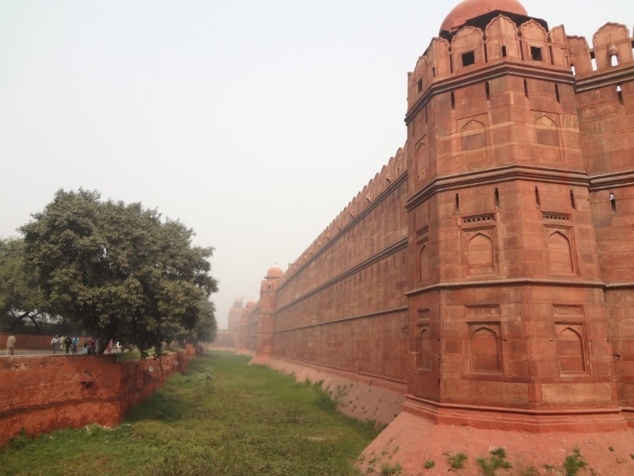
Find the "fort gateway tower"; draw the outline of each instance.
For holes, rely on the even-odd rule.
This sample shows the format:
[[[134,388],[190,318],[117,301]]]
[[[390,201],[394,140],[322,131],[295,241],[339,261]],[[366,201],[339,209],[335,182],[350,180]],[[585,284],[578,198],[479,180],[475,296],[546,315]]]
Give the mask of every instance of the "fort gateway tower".
[[[634,66],[632,36],[623,24],[607,23],[588,42],[534,17],[516,0],[464,0],[451,11],[408,77],[407,143],[285,272],[273,266],[262,283],[260,300],[242,311],[239,347],[255,354],[254,361],[282,367],[310,368],[399,394],[404,413],[440,423],[531,431],[621,431],[634,424]],[[350,413],[381,420],[377,407],[359,413],[351,398],[344,399]]]

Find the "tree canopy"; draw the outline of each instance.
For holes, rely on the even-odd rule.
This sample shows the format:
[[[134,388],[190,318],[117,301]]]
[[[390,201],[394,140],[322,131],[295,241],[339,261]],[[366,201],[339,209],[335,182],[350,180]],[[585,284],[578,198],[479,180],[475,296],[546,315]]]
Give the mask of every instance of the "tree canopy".
[[[13,238],[0,240],[0,317],[3,322],[3,328],[10,331],[14,330],[19,321],[29,318],[37,329],[38,325],[37,316],[46,311],[46,302],[42,293],[30,284],[28,271],[25,267],[23,251],[25,246],[21,239]]]
[[[215,329],[213,305],[207,301],[210,294],[217,291],[217,281],[209,275],[212,249],[192,246],[193,231],[177,221],[163,218],[156,210],[144,209],[140,203],[126,204],[120,201],[102,201],[99,192],[80,190],[76,192],[60,190],[42,212],[33,215],[33,220],[19,229],[24,236],[25,261],[33,271],[36,280],[52,310],[79,323],[95,337],[118,340],[135,345],[144,353],[152,347],[160,354],[163,341],[169,341],[185,333],[196,334],[196,325],[205,320]]]

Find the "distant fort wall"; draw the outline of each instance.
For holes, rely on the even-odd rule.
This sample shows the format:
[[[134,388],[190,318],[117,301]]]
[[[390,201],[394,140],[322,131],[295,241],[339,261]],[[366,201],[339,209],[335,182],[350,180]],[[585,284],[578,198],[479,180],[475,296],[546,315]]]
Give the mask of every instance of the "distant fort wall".
[[[408,260],[407,253],[407,215],[405,209],[407,194],[406,160],[400,149],[396,155],[347,206],[280,278],[267,279],[262,284],[263,291],[274,290],[275,305],[262,298],[249,317],[249,349],[257,352],[257,346],[252,340],[257,323],[261,320],[261,308],[274,309],[274,325],[269,350],[271,356],[351,373],[362,378],[373,377],[406,389],[408,340],[408,322],[406,297]]]

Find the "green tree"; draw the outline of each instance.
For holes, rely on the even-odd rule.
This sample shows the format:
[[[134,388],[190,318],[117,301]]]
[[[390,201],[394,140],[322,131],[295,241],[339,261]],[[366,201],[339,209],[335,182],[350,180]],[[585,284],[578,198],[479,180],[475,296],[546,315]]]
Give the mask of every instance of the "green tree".
[[[209,274],[212,249],[192,246],[193,231],[177,221],[165,219],[155,210],[144,209],[139,203],[127,204],[110,200],[101,202],[99,193],[81,189],[76,192],[60,190],[42,212],[34,215],[32,221],[20,228],[24,236],[26,264],[33,269],[36,280],[53,309],[60,314],[82,324],[87,331],[105,341],[115,339],[135,345],[144,353],[151,348],[160,354],[163,341],[172,341],[182,329],[192,333],[202,316],[200,302],[217,290],[217,282]]]
[[[22,239],[13,238],[0,240],[0,314],[3,329],[13,332],[22,320],[29,319],[39,332],[38,316],[46,311],[46,303],[43,295],[37,287],[32,285],[29,278],[29,274],[24,261],[24,244]]]
[[[198,322],[192,337],[197,342],[210,342],[214,341],[217,333],[217,322],[215,318],[215,304],[205,299],[200,301],[200,315],[201,317]]]

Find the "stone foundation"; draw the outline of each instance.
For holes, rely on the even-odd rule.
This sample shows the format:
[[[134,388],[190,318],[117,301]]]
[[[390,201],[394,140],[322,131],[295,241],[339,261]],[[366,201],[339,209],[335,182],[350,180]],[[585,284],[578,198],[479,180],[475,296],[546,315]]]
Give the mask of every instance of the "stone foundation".
[[[371,421],[383,425],[390,423],[400,412],[405,398],[406,388],[404,384],[383,379],[351,373],[336,369],[330,369],[311,365],[307,363],[299,363],[273,357],[266,365],[283,373],[292,374],[298,381],[303,382],[307,380],[313,383],[321,382],[322,389],[326,391],[335,402],[338,410],[360,421]],[[255,358],[252,363],[259,363]]]

